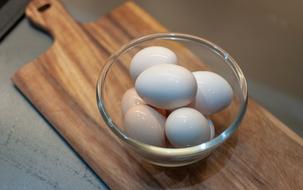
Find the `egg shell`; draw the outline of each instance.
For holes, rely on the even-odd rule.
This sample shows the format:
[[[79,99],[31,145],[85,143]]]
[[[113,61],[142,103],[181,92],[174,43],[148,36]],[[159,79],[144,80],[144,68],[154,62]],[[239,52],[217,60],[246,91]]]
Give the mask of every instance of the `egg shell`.
[[[180,108],[172,112],[168,117],[165,124],[165,132],[168,139],[173,146],[178,147],[186,147],[198,145],[205,142],[209,141],[211,132],[210,133],[210,128],[208,124],[208,120],[199,112],[192,108],[187,107],[183,108]]]
[[[204,115],[210,115],[222,110],[223,109],[227,107],[231,102],[233,97],[233,91],[230,85],[224,78],[217,74],[213,72],[207,71],[196,71],[198,72],[193,72],[193,74],[197,82],[198,87],[197,92],[195,99],[195,100],[192,106],[199,111]]]
[[[149,68],[140,74],[136,80],[135,85],[136,90],[139,95],[146,103],[159,108],[168,109],[174,109],[180,107],[185,106],[192,102],[195,97],[197,89],[197,84],[195,79],[193,75],[190,71],[183,67],[177,65],[165,64],[160,64]]]
[[[121,107],[123,115],[132,107],[139,104],[145,104],[145,103],[142,98],[138,95],[135,89],[136,88],[131,88],[127,90],[124,94],[121,101]]]
[[[152,46],[143,49],[136,53],[134,57],[132,58],[130,66],[130,72],[131,78],[132,78],[134,82],[138,76],[145,70],[148,68],[157,64],[177,64],[178,60],[176,54],[168,48],[159,46]]]
[[[165,127],[165,118],[155,110],[147,105],[141,104],[130,108],[126,113],[124,117],[124,127],[126,131],[127,134],[132,138],[141,142],[152,145],[159,146],[164,146],[165,142],[164,125]]]

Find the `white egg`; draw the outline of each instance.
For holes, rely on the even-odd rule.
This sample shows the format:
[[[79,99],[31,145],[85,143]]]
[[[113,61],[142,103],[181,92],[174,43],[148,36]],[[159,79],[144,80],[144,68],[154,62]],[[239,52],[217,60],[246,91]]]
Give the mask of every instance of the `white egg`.
[[[135,83],[135,88],[140,97],[147,103],[151,105],[159,108],[168,109],[173,109],[187,105],[193,101],[197,90],[197,84],[195,79],[192,73],[188,70],[183,67],[177,65],[165,64],[159,64],[161,65],[156,65],[147,69],[139,75]]]
[[[169,115],[166,121],[165,126],[165,132],[168,139],[171,144],[176,147],[186,147],[198,145],[205,142],[209,141],[211,132],[210,133],[210,128],[208,124],[208,120],[198,111],[192,108],[184,107],[186,108],[181,108],[174,111]]]
[[[141,142],[152,145],[159,146],[164,146],[165,140],[164,128],[165,122],[165,118],[155,110],[152,108],[146,105],[141,104],[130,108],[126,113],[124,117],[124,126],[127,134],[131,137]]]
[[[127,110],[136,105],[141,104],[145,104],[145,103],[140,96],[139,96],[134,88],[131,88],[127,90],[124,94],[122,98],[121,104],[122,112],[124,115],[127,111]]]
[[[209,119],[208,120],[208,125],[210,128],[210,139],[208,140],[212,140],[214,138],[215,134],[215,130],[213,122]]]
[[[134,57],[132,58],[130,68],[130,74],[133,80],[135,81],[138,76],[145,70],[148,68],[157,64],[177,64],[178,60],[176,54],[168,48],[159,46],[152,46],[143,49],[136,53]]]
[[[217,112],[223,109],[228,106],[231,102],[233,97],[233,91],[230,85],[224,78],[217,74],[209,71],[199,71],[197,72],[193,72],[193,74],[196,79],[198,87],[197,92],[193,106],[195,108],[203,114],[205,115],[209,115]]]

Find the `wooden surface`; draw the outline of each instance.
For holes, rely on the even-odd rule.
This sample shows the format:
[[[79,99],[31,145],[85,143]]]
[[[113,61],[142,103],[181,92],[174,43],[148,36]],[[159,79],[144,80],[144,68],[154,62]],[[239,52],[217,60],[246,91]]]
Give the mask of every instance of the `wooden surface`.
[[[163,168],[136,161],[123,149],[119,141],[113,140],[113,136],[103,123],[96,106],[95,87],[98,74],[110,53],[116,50],[123,44],[136,37],[150,33],[165,31],[167,30],[140,8],[131,2],[127,2],[94,23],[80,25],[75,22],[59,2],[47,0],[35,0],[27,7],[26,14],[33,22],[49,32],[54,38],[54,42],[51,48],[41,56],[19,69],[12,78],[13,82],[52,125],[68,142],[74,149],[112,189],[171,189],[175,188],[184,189],[283,189],[303,189],[303,141],[276,118],[250,98],[246,115],[238,131],[225,143],[213,152],[208,159],[186,167],[176,168]],[[47,9],[47,5],[37,10],[48,2],[51,6]]]

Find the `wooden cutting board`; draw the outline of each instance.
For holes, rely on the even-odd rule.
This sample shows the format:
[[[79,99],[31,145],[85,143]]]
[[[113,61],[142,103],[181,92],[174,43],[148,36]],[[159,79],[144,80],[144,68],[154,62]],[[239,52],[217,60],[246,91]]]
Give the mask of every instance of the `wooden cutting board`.
[[[95,87],[98,75],[107,57],[125,43],[132,39],[145,34],[166,31],[157,21],[132,2],[127,2],[95,22],[82,25],[74,21],[59,2],[48,0],[33,0],[27,8],[26,14],[29,19],[52,35],[54,39],[54,43],[46,52],[30,63],[26,64],[16,72],[12,78],[13,82],[37,109],[68,142],[74,149],[112,189],[218,189],[303,189],[303,141],[276,118],[250,98],[246,115],[238,131],[225,143],[213,152],[208,159],[189,166],[177,168],[164,168],[137,161],[124,150],[119,141],[115,140],[102,121],[96,106]]]

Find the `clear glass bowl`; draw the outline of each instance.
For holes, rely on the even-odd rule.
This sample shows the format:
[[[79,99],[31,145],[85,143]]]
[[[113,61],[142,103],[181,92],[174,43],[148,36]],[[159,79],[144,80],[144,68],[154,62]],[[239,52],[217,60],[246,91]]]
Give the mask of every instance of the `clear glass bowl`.
[[[120,49],[110,56],[100,75],[97,85],[97,102],[99,110],[105,122],[111,131],[122,141],[122,145],[138,158],[142,158],[147,161],[157,165],[173,167],[186,165],[200,160],[206,157],[216,148],[229,138],[237,129],[245,113],[247,104],[247,85],[246,80],[241,70],[235,60],[225,51],[216,45],[202,38],[186,34],[172,33],[158,33],[147,35],[134,40],[125,45]],[[127,89],[134,87],[134,83],[131,79],[129,72],[130,61],[135,54],[142,49],[149,46],[163,46],[168,48],[175,52],[181,65],[192,71],[205,70],[209,70],[219,74],[227,80],[233,89],[234,95],[232,102],[229,106],[222,111],[211,116],[210,117],[214,124],[216,131],[216,137],[209,141],[192,147],[182,148],[170,148],[158,147],[142,143],[128,136],[123,129],[123,115],[121,109],[121,100],[124,93]]]

